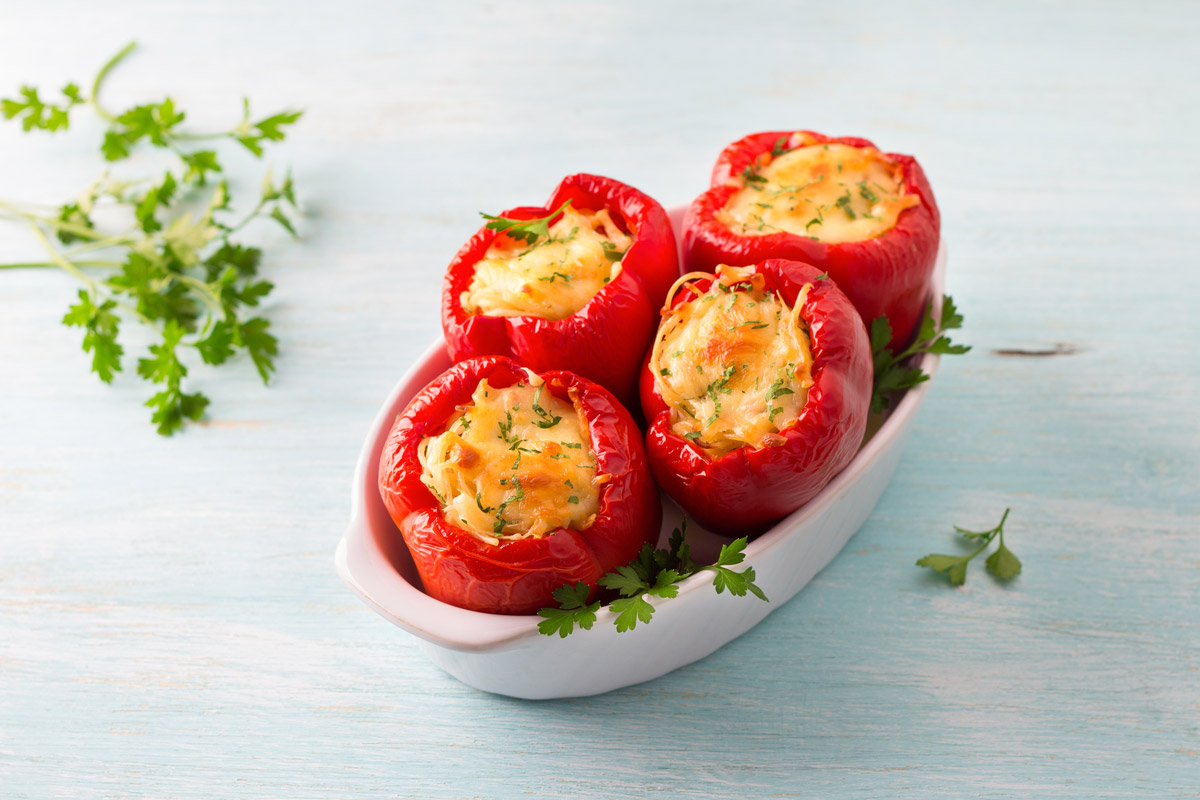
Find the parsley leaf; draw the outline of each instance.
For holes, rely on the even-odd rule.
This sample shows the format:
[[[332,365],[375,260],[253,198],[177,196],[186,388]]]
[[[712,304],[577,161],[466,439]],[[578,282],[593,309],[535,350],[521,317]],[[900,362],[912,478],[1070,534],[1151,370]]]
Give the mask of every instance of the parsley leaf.
[[[607,606],[615,613],[614,624],[618,632],[627,632],[651,621],[656,609],[647,597],[666,599],[678,596],[680,581],[700,571],[714,571],[713,587],[719,595],[727,590],[735,596],[745,596],[748,592],[767,602],[766,594],[754,583],[755,573],[751,567],[738,571],[729,568],[743,562],[747,538],[741,538],[723,546],[714,565],[700,565],[691,558],[690,548],[686,541],[686,519],[672,532],[667,549],[655,549],[646,543],[634,560],[601,577],[597,582],[599,586],[618,594]],[[543,608],[537,614],[545,619],[538,625],[540,633],[564,637],[573,631],[574,626],[582,616],[589,624],[579,626],[589,630],[601,603],[582,606],[589,594],[587,584],[579,583],[574,587],[564,586],[554,592],[554,599],[560,603],[558,608]]]
[[[596,620],[596,613],[600,607],[600,601],[587,603],[591,588],[581,581],[572,586],[567,585],[553,591],[553,598],[559,603],[559,607],[549,607],[541,609],[536,613],[544,620],[537,625],[540,632],[545,635],[552,635],[556,633],[563,639],[573,631],[576,625],[584,630],[590,630]]]
[[[485,228],[501,232],[513,239],[534,246],[541,238],[550,239],[549,225],[551,220],[563,213],[567,207],[571,205],[571,201],[567,200],[557,209],[544,217],[528,220],[522,220],[490,215],[481,212],[481,216],[489,221]]]
[[[1004,526],[1011,509],[1006,508],[999,523],[994,528],[984,531],[971,531],[955,526],[955,531],[967,541],[980,543],[977,549],[968,554],[958,556],[943,554],[929,554],[918,560],[915,565],[928,568],[937,573],[946,575],[953,586],[959,586],[965,582],[968,564],[991,544],[993,540],[998,540],[998,548],[988,556],[985,562],[986,569],[998,579],[1007,580],[1014,578],[1021,572],[1022,564],[1015,554],[1006,547],[1004,540]]]
[[[86,330],[81,348],[93,354],[92,369],[104,383],[111,383],[115,373],[121,371],[120,358],[124,350],[116,340],[119,330],[120,319],[115,312],[116,304],[110,299],[97,305],[86,290],[80,288],[78,295],[80,302],[71,306],[62,320],[64,325],[82,327]]]
[[[925,353],[946,354],[962,354],[971,350],[970,346],[953,344],[945,331],[961,328],[963,320],[950,296],[944,296],[938,322],[932,316],[933,302],[929,304],[922,318],[915,341],[899,353],[892,353],[888,346],[892,336],[892,329],[886,316],[877,317],[871,324],[870,339],[873,355],[874,383],[870,406],[871,413],[881,412],[889,407],[894,395],[928,380],[929,376],[917,368],[906,366],[905,362],[913,356]]]
[[[37,88],[27,85],[20,87],[18,99],[0,99],[0,112],[6,120],[20,119],[23,128],[26,132],[36,129],[44,130],[51,133],[68,128],[70,110],[75,106],[85,102],[77,85],[69,83],[60,90],[66,101],[59,104],[45,102],[40,98]]]

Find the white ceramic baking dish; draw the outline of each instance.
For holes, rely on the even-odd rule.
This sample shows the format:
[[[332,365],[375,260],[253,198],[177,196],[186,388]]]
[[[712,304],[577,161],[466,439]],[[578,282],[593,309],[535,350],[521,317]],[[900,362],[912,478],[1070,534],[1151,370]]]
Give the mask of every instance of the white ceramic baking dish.
[[[494,693],[531,700],[592,695],[653,679],[708,655],[743,634],[798,593],[837,554],[868,517],[892,477],[909,430],[929,383],[907,392],[853,460],[814,499],[750,543],[744,552],[770,602],[713,591],[711,573],[700,573],[682,582],[677,598],[650,600],[657,610],[651,623],[617,634],[610,611],[602,609],[592,630],[577,630],[566,638],[542,635],[537,629],[538,617],[484,614],[448,605],[425,595],[410,556],[382,501],[376,484],[380,453],[392,423],[414,395],[452,364],[440,338],[401,379],[381,408],[362,447],[353,482],[351,519],[334,557],[338,573],[366,604],[386,619],[418,637],[421,648],[434,663],[468,685]],[[690,522],[689,540],[698,559],[711,561],[723,540]],[[665,497],[661,547],[682,516],[678,508]],[[945,260],[943,244],[934,278],[935,297],[942,292]],[[931,376],[937,368],[938,357],[926,355],[920,367]],[[677,226],[683,209],[674,209],[672,219]]]

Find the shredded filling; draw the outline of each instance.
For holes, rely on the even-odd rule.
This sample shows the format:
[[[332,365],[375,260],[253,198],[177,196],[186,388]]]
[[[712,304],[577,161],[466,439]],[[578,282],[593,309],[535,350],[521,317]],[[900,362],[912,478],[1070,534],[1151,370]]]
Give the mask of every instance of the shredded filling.
[[[505,540],[543,537],[561,527],[583,530],[592,525],[599,510],[599,490],[608,477],[598,474],[585,419],[573,388],[568,390],[571,403],[554,396],[536,373],[528,372],[528,380],[498,390],[482,380],[473,393],[470,404],[462,405],[443,433],[422,439],[418,452],[425,482],[441,503],[446,521],[493,545]]]
[[[671,408],[670,431],[691,441],[711,457],[719,457],[738,448],[782,445],[781,432],[796,420],[804,406],[812,383],[812,360],[808,328],[799,311],[812,285],[805,284],[792,308],[778,295],[765,289],[765,278],[749,269],[721,265],[710,287],[702,292],[689,282],[709,274],[693,272],[680,278],[668,294],[650,363],[657,390]],[[681,289],[692,296],[672,308],[672,299]]]
[[[499,234],[477,265],[470,286],[459,296],[464,311],[492,316],[535,316],[553,320],[562,319],[579,311],[608,283],[617,277],[621,269],[621,260],[632,244],[632,237],[620,229],[607,210],[579,211],[568,205],[557,222],[549,227],[549,236],[541,236],[530,245]]]
[[[783,231],[826,243],[859,241],[879,236],[894,227],[902,211],[920,203],[919,196],[905,193],[903,167],[890,161],[876,148],[862,148],[839,144],[817,144],[800,133],[777,145],[733,179],[741,185],[715,217],[737,234],[748,236],[767,235]]]

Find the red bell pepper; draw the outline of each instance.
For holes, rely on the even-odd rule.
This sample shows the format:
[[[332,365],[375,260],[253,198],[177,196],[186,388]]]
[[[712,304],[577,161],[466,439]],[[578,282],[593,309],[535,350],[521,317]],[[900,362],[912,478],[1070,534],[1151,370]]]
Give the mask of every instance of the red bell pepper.
[[[911,339],[929,300],[930,285],[939,243],[940,217],[929,182],[917,161],[911,156],[889,153],[881,154],[884,159],[901,167],[903,192],[920,198],[918,204],[901,212],[895,226],[878,236],[860,241],[825,243],[787,231],[752,237],[733,232],[715,216],[744,184],[744,170],[765,166],[786,147],[825,143],[875,149],[869,140],[853,137],[833,138],[809,131],[777,131],[752,134],[729,145],[720,155],[713,170],[709,190],[700,195],[689,207],[684,220],[682,247],[685,265],[690,270],[711,272],[718,264],[750,265],[768,258],[786,258],[811,264],[827,272],[851,300],[868,326],[880,315],[887,316],[893,332],[890,348],[902,347]]]
[[[805,284],[812,284],[801,305],[800,315],[808,327],[812,358],[811,373],[813,383],[795,421],[770,438],[773,442],[760,447],[742,446],[714,459],[696,443],[671,431],[671,409],[660,393],[648,359],[640,380],[642,407],[649,426],[646,441],[651,470],[659,486],[701,524],[715,532],[731,535],[753,534],[806,503],[855,457],[865,431],[872,388],[872,356],[865,325],[843,292],[814,266],[775,258],[753,266],[754,272],[765,277],[765,289],[776,294],[793,309]],[[693,285],[703,293],[715,278],[698,278]],[[686,301],[690,295],[682,290],[674,296],[672,308]]]
[[[417,451],[423,439],[444,429],[459,407],[470,402],[472,394],[483,378],[495,389],[529,380],[529,372],[507,357],[488,356],[457,363],[417,394],[395,422],[381,454],[379,484],[382,497],[409,550],[427,593],[439,600],[468,609],[493,613],[526,614],[554,604],[554,589],[581,581],[593,587],[602,575],[632,560],[644,544],[657,540],[662,508],[648,468],[640,432],[628,413],[605,388],[567,371],[542,372],[545,390],[566,401],[572,389],[586,422],[598,475],[608,477],[599,489],[599,508],[593,523],[583,530],[560,528],[542,538],[504,539],[494,545],[445,520],[442,503],[425,484]]]
[[[674,233],[664,208],[647,195],[614,179],[579,173],[563,179],[544,208],[522,207],[503,212],[502,217],[526,220],[544,217],[570,199],[575,210],[607,209],[622,228],[633,237],[633,243],[621,259],[621,273],[598,292],[581,310],[558,321],[536,316],[505,317],[466,312],[460,298],[470,285],[476,267],[500,232],[484,226],[463,246],[451,263],[445,277],[442,298],[442,324],[451,357],[456,360],[483,355],[506,355],[537,371],[552,369],[570,370],[603,385],[632,407],[636,397],[637,376],[642,357],[657,325],[658,311],[667,292],[680,273]]]

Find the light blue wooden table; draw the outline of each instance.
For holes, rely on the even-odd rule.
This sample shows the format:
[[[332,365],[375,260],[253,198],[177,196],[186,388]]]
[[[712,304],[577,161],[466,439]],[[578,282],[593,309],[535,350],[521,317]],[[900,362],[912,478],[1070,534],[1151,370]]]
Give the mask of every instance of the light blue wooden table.
[[[109,84],[114,106],[174,94],[200,124],[235,117],[242,92],[263,109],[300,104],[309,113],[274,162],[293,164],[308,213],[301,245],[265,235],[283,353],[273,387],[262,389],[250,368],[194,371],[215,402],[209,423],[163,441],[146,425],[141,382],[127,377],[106,388],[87,373],[78,334],[57,324],[75,289],[67,276],[45,271],[0,273],[0,798],[717,797],[1194,797],[1200,790],[1200,200],[1199,9],[1189,3],[933,3],[869,13],[857,4],[515,3],[58,2],[9,0],[0,9],[0,95],[28,80],[47,86],[83,79],[132,36],[144,44]],[[360,441],[388,388],[439,331],[436,296],[445,262],[479,222],[475,212],[541,201],[563,174],[588,170],[621,178],[674,206],[698,194],[720,147],[747,132],[791,126],[865,137],[920,158],[935,187],[950,253],[949,287],[965,313],[970,355],[944,361],[893,484],[851,545],[803,592],[748,635],[701,662],[651,683],[588,700],[527,704],[465,688],[424,661],[413,639],[365,609],[335,577],[330,559],[348,511],[349,481]],[[27,136],[0,126],[0,197],[61,203],[97,175],[96,128],[57,138]],[[922,553],[952,549],[951,525],[989,526],[1011,505],[1009,535],[1026,572],[1003,587],[976,568],[957,591],[912,565]],[[2,261],[35,253],[23,228],[0,227]],[[1055,349],[1058,357],[1003,356],[997,351]]]

